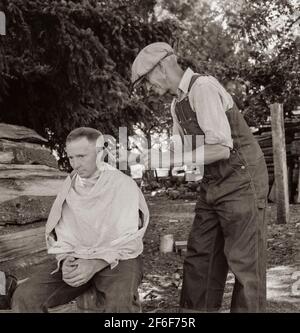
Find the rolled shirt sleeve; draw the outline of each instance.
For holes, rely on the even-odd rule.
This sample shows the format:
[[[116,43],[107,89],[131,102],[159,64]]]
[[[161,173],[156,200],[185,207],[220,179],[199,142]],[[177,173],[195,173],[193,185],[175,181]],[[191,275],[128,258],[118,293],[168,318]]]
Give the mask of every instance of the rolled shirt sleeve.
[[[195,81],[190,91],[189,98],[192,109],[196,112],[197,119],[200,127],[205,135],[205,144],[219,144],[228,147],[232,149],[233,145],[231,134],[231,130],[225,111],[232,107],[233,103],[232,98],[218,82],[218,81],[211,77],[201,77]]]

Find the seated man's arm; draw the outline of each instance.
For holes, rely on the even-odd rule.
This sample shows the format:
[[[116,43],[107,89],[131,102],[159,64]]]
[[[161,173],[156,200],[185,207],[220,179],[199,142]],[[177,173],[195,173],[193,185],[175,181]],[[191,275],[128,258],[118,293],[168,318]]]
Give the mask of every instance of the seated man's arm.
[[[77,259],[73,257],[67,257],[64,261],[62,265],[63,280],[70,286],[77,287],[86,283],[98,272],[109,266],[109,263],[104,260],[100,259]]]
[[[78,258],[81,254],[75,254],[70,258],[65,257],[62,268],[63,276],[63,280],[70,285],[76,287],[86,283],[98,272],[109,266],[112,270],[118,264],[119,260],[125,260],[138,257],[143,252],[143,237],[149,222],[149,213],[147,205],[142,193],[134,181],[126,182],[123,189],[119,187],[119,190],[124,191],[123,199],[127,195],[127,199],[128,211],[120,211],[121,216],[127,214],[128,227],[124,228],[124,223],[122,223],[122,228],[123,232],[115,239],[111,241],[103,247],[93,248],[93,254],[88,257],[89,259]],[[132,189],[130,200],[127,194],[129,190],[130,190],[130,185],[131,183]],[[139,210],[138,214],[134,213],[135,208]]]

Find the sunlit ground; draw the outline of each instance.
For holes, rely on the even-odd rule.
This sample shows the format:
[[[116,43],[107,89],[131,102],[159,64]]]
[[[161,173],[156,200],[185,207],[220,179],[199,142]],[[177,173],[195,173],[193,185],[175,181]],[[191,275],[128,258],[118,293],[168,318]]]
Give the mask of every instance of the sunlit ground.
[[[268,303],[267,312],[279,312],[281,308],[285,308],[285,312],[300,312],[300,269],[294,266],[276,266],[267,270],[267,299]],[[157,305],[155,309],[145,312],[171,312],[176,311],[176,308],[172,307],[168,310],[161,307],[166,301],[166,289],[173,287],[178,287],[178,297],[179,297],[181,285],[181,280],[176,276],[165,276],[154,274],[155,275],[148,274],[145,278],[140,288],[140,296],[143,306],[154,300]],[[234,281],[234,275],[230,272],[227,278],[223,306],[221,312],[229,312],[230,302]],[[275,306],[279,308],[275,311],[274,310]],[[292,307],[289,311],[289,303]]]

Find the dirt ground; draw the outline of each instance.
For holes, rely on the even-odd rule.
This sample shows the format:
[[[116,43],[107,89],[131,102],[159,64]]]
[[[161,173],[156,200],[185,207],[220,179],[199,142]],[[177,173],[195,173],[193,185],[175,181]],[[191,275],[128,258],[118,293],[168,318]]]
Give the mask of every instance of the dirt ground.
[[[145,247],[143,255],[144,261],[144,278],[140,288],[140,294],[143,312],[171,313],[178,311],[179,298],[182,280],[184,253],[175,253],[161,254],[159,250],[160,240],[160,235],[173,234],[175,241],[187,240],[193,219],[195,202],[191,200],[170,200],[166,196],[158,197],[147,196],[147,200],[151,214],[151,220],[144,239]],[[276,207],[273,203],[267,207],[267,246],[268,250],[267,277],[267,311],[280,313],[285,312],[300,312],[300,211],[300,204],[290,206],[290,223],[286,225],[276,225]],[[226,285],[221,312],[229,312],[231,296],[235,277],[229,272]],[[40,269],[45,263],[37,266],[25,268],[16,273],[20,280],[30,275],[33,271]],[[77,312],[72,308],[63,308],[56,312]]]
[[[175,240],[186,240],[191,226],[194,206],[194,202],[186,200],[170,200],[165,197],[148,197],[147,199],[152,215],[145,239],[144,262],[144,278],[141,288],[142,303],[144,312],[178,312],[178,304],[182,280],[184,254],[173,253],[163,254],[159,253],[160,235],[172,234]],[[300,290],[298,281],[300,277],[300,263],[299,259],[300,247],[300,205],[290,205],[290,223],[286,225],[280,225],[276,223],[276,207],[273,203],[267,207],[267,282],[267,312],[300,312]],[[223,300],[222,312],[229,312],[231,296],[234,282],[234,275],[229,272]]]

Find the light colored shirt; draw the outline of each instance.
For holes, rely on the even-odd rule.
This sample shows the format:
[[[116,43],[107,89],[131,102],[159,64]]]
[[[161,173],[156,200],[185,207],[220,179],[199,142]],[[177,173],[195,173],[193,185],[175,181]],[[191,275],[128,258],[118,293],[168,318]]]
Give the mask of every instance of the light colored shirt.
[[[205,136],[204,141],[205,144],[219,144],[231,148],[233,147],[233,143],[232,139],[230,126],[225,112],[233,107],[233,100],[229,93],[224,88],[213,76],[202,76],[196,79],[189,93],[188,90],[192,76],[196,74],[189,67],[185,72],[180,82],[178,89],[178,98],[174,99],[171,105],[171,112],[173,120],[173,135],[184,135],[175,113],[175,106],[178,100],[179,102],[188,95],[191,108],[195,113],[200,127],[204,133]]]
[[[49,254],[55,254],[59,262],[69,255],[77,258],[90,259],[103,259],[113,268],[117,265],[119,260],[125,260],[135,258],[143,252],[143,238],[149,219],[149,212],[143,195],[134,181],[117,169],[108,168],[88,179],[84,179],[75,174],[65,189],[61,191],[64,195],[59,195],[48,220],[46,228],[47,232],[46,236]],[[144,224],[140,227],[140,219],[139,210],[144,214]],[[56,241],[50,234],[54,227],[56,235]],[[54,216],[60,217],[56,222]]]

